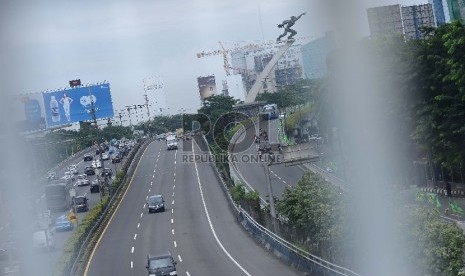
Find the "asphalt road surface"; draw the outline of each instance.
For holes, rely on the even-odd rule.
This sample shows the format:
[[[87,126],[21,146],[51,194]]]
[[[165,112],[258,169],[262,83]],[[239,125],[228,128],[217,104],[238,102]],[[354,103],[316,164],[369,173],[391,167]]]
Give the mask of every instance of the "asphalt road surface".
[[[122,201],[103,234],[87,266],[85,275],[146,275],[147,254],[170,251],[177,262],[178,275],[287,275],[303,275],[282,262],[273,255],[255,243],[236,221],[229,207],[224,193],[219,184],[209,163],[183,162],[182,156],[189,153],[182,150],[168,151],[164,142],[158,141],[150,144],[142,156],[130,185]],[[160,194],[164,196],[166,212],[148,214],[146,202],[149,195]],[[195,154],[202,154],[195,142],[187,141],[182,145],[184,149],[193,149]]]
[[[234,153],[237,157],[237,161],[236,166],[246,182],[247,188],[257,190],[262,200],[266,200],[268,196],[268,189],[266,183],[265,175],[263,166],[260,162],[256,162],[253,156],[257,156],[258,149],[258,145],[253,142],[253,138],[260,127],[268,133],[269,140],[271,144],[278,144],[278,120],[272,120],[270,121],[265,121],[260,123],[259,127],[250,127],[243,133],[239,136],[238,141],[245,141],[240,143],[240,146],[234,147]],[[301,178],[305,170],[298,166],[287,166],[283,164],[277,164],[270,166],[270,180],[272,187],[273,193],[275,197],[281,198],[286,186],[295,186]]]

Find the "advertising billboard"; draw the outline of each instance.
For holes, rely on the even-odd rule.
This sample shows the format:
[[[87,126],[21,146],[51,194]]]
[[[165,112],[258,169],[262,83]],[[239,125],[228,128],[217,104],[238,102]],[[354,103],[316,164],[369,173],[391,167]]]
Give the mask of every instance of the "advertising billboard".
[[[208,97],[214,95],[216,95],[216,86],[215,77],[213,74],[212,76],[200,77],[198,79],[198,83],[201,101]]]
[[[13,116],[15,119],[17,127],[20,132],[31,132],[39,130],[42,130],[46,128],[45,117],[44,104],[41,92],[32,94],[14,95],[11,100],[12,104]]]
[[[99,119],[113,117],[114,115],[109,83],[105,83],[101,84],[93,85],[83,87],[83,86],[43,93],[43,101],[45,108],[45,119],[47,128],[51,128],[63,125],[74,123],[81,121],[92,120],[91,112],[92,100],[94,104],[96,118]]]

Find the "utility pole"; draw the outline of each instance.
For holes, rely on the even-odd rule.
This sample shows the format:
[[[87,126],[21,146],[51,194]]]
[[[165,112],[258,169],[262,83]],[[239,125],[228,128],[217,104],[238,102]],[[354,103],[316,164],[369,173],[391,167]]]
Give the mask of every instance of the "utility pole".
[[[96,118],[94,101],[92,93],[90,87],[88,88],[89,92],[89,96],[91,101],[91,108],[90,113],[94,122],[95,126],[95,127],[98,131],[97,119]],[[99,155],[102,168],[105,169],[104,161],[103,158],[102,154],[103,154],[102,148],[101,146],[99,137],[97,135],[97,144],[99,151]],[[99,182],[99,187],[101,191],[103,189],[102,185],[100,185],[99,175],[97,175],[97,179]],[[105,175],[104,185],[108,184],[107,183],[107,176]]]
[[[147,110],[148,121],[150,121],[150,116],[149,103],[148,96],[145,90],[145,84],[144,87],[145,95],[144,93],[145,103]]]

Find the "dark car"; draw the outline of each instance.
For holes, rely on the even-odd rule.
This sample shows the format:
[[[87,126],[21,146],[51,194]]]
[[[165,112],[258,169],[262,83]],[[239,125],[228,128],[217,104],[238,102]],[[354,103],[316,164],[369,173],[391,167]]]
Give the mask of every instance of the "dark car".
[[[162,195],[149,196],[147,204],[149,213],[156,212],[161,211],[159,212],[163,212],[165,211],[164,200]]]
[[[101,177],[105,177],[107,176],[111,178],[112,177],[112,173],[113,173],[111,169],[109,168],[104,168],[101,172]]]
[[[84,173],[87,175],[95,175],[95,169],[93,167],[89,166],[88,166],[84,169]]]
[[[120,158],[119,154],[115,154],[115,155],[112,159],[112,163],[120,163],[121,161],[121,156]]]
[[[149,254],[147,258],[147,265],[146,267],[148,271],[148,275],[162,276],[169,275],[177,275],[176,266],[177,263],[173,258],[170,252],[166,252],[166,253],[155,255]]]
[[[90,193],[98,193],[100,192],[100,188],[98,180],[96,179],[97,180],[93,180],[90,186]]]
[[[93,159],[93,158],[92,154],[88,153],[89,154],[85,154],[84,157],[84,161],[92,161]]]
[[[100,153],[100,149],[96,149],[95,154],[95,155],[99,155]]]
[[[85,196],[77,196],[73,198],[73,201],[75,212],[85,212],[89,210],[88,201],[87,197]]]

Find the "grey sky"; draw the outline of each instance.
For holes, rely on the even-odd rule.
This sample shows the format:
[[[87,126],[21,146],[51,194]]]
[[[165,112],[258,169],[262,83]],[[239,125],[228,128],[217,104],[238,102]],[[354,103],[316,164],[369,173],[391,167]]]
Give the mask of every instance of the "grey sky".
[[[275,26],[282,20],[302,12],[308,13],[294,26],[300,36],[319,37],[327,30],[327,18],[315,11],[315,0],[293,0],[289,1],[275,0],[234,0],[230,1],[204,0],[191,1],[183,0],[97,1],[27,1],[7,0],[0,3],[0,32],[1,38],[0,54],[1,66],[0,88],[3,93],[33,93],[67,86],[69,80],[79,78],[86,84],[106,80],[111,83],[114,108],[121,109],[125,104],[143,104],[143,78],[158,75],[163,76],[170,113],[176,113],[181,108],[196,110],[200,104],[198,94],[196,77],[215,73],[219,88],[224,75],[221,56],[200,59],[196,59],[196,52],[219,49],[218,41],[225,41],[226,46],[234,41],[273,40],[283,31]],[[366,0],[364,6],[399,3],[406,4],[422,4],[428,0]],[[156,95],[149,94],[150,101],[156,101]],[[362,10],[360,21],[367,21]],[[369,34],[365,26],[362,32]]]

